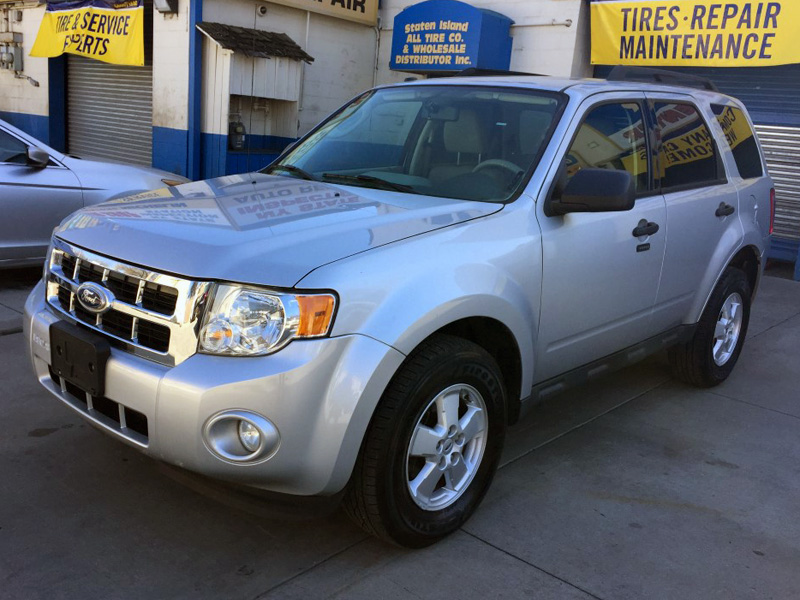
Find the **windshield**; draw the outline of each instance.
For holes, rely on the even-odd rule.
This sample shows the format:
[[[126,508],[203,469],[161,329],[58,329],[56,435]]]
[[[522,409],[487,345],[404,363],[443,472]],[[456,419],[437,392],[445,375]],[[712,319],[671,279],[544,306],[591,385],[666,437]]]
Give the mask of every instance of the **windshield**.
[[[263,171],[283,175],[351,185],[469,200],[506,201],[514,195],[532,171],[549,136],[560,101],[558,95],[541,91],[503,88],[448,86],[408,86],[374,90],[354,100],[305,138],[283,158]]]

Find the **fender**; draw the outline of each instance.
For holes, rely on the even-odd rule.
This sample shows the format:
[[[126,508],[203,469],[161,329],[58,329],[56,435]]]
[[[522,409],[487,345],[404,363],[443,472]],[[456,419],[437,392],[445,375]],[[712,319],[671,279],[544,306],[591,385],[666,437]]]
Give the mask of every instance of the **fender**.
[[[501,322],[511,331],[519,350],[522,368],[521,391],[532,387],[535,339],[541,287],[541,246],[538,225],[534,217],[531,199],[523,197],[499,212],[466,223],[401,241],[332,263],[314,271],[298,283],[299,288],[333,289],[339,294],[340,302],[332,332],[333,336],[359,334],[374,338],[407,355],[431,334],[456,321],[471,317],[487,317]],[[526,254],[530,260],[520,261]]]

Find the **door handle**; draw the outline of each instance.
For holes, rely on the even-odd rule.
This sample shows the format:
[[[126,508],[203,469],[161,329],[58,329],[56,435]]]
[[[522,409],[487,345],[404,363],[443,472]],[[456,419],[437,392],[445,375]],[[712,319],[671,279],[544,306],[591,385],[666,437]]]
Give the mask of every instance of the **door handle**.
[[[735,208],[732,206],[722,201],[714,214],[718,217],[723,217],[731,215],[735,212]]]
[[[659,231],[659,225],[655,223],[642,219],[632,233],[634,237],[638,237],[649,236],[653,235]]]

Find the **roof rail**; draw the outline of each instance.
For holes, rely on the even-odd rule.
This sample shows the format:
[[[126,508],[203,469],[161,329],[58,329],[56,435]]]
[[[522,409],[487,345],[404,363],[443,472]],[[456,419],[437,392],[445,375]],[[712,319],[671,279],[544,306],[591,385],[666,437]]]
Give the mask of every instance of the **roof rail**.
[[[524,72],[502,70],[496,69],[487,69],[472,67],[453,73],[452,76],[457,77],[489,76],[542,76],[541,74]]]
[[[689,74],[671,71],[641,67],[621,66],[615,66],[611,71],[606,78],[609,81],[634,81],[648,83],[660,83],[671,85],[700,89],[710,91],[719,92],[718,88],[710,79]]]

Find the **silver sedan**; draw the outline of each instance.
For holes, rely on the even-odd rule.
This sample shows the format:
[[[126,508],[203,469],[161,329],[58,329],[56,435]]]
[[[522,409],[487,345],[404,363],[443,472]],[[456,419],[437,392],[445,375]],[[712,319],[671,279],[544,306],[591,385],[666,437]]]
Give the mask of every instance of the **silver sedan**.
[[[0,119],[0,205],[3,217],[0,221],[0,268],[29,265],[43,262],[53,229],[66,217],[78,209],[101,202],[121,194],[143,192],[189,181],[178,175],[150,168],[86,160],[60,153]]]

